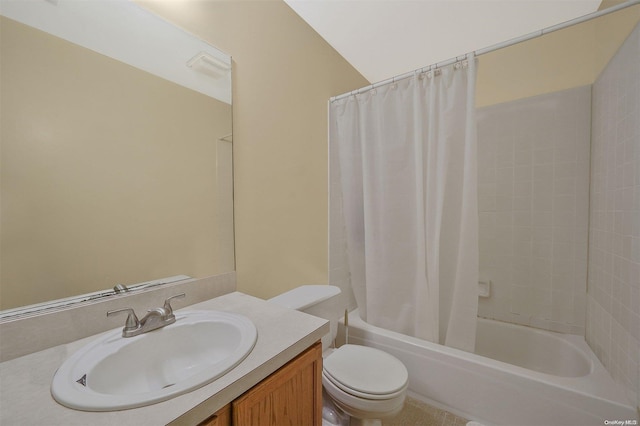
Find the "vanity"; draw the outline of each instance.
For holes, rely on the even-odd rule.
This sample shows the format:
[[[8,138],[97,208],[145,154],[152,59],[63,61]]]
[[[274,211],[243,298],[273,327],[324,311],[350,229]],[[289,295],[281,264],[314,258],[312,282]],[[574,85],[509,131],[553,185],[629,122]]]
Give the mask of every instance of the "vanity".
[[[328,321],[278,306],[239,292],[232,292],[176,310],[176,315],[183,311],[202,311],[213,310],[240,314],[251,320],[257,329],[257,339],[253,349],[240,364],[209,384],[163,402],[132,409],[100,412],[79,411],[62,406],[53,399],[50,389],[53,376],[65,360],[84,346],[100,337],[103,333],[29,354],[0,363],[0,424],[95,425],[200,425],[204,426],[274,424],[280,423],[319,425],[321,421],[322,399],[322,386],[321,382],[322,360],[320,340],[329,330]]]

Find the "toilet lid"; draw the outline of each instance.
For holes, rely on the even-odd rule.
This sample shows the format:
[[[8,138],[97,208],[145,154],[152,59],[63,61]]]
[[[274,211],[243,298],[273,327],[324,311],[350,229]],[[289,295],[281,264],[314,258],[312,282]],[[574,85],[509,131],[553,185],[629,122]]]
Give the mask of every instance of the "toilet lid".
[[[323,360],[323,368],[325,373],[335,383],[359,393],[374,395],[388,395],[401,391],[406,386],[408,379],[408,373],[403,363],[393,356],[380,350],[363,346],[346,344],[336,350]]]

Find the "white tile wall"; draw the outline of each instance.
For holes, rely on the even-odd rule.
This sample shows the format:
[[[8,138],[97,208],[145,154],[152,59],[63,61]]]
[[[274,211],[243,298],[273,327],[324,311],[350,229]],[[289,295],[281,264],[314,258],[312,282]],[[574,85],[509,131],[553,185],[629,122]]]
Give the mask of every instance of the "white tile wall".
[[[640,296],[640,27],[638,25],[593,85],[591,202],[590,211],[589,268],[587,330],[586,335],[587,341],[614,379],[626,388],[631,399],[640,407]]]
[[[478,111],[480,250],[480,279],[492,281],[492,297],[479,301],[479,315],[486,317],[558,331],[583,334],[585,322],[589,186],[590,115],[590,86],[578,88],[483,108]]]

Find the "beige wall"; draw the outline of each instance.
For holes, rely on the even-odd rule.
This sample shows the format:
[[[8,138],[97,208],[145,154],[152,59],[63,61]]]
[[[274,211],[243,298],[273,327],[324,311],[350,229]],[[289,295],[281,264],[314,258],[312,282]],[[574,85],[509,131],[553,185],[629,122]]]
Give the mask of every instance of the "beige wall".
[[[234,70],[234,90],[233,99],[236,265],[239,290],[261,297],[269,297],[303,283],[327,283],[327,172],[327,102],[330,97],[366,85],[367,81],[282,1],[180,1],[138,1],[144,6],[232,55]]]
[[[130,284],[180,274],[202,277],[233,270],[233,234],[223,232],[231,227],[230,218],[218,209],[225,183],[230,186],[229,172],[215,167],[220,154],[231,159],[216,139],[231,132],[231,109],[229,105],[8,19],[1,18],[2,67],[1,126],[2,155],[1,174],[2,213],[0,307],[4,309],[110,288],[119,283]]]
[[[640,18],[640,6],[636,6],[565,29],[483,55],[479,59],[476,104],[480,107],[592,84],[633,28]]]
[[[239,289],[266,298],[301,283],[326,282],[326,202],[326,101],[328,97],[369,84],[281,1],[202,1],[172,2],[168,0],[138,0],[141,4],[212,43],[234,57],[234,156],[236,239],[236,254]],[[592,82],[637,21],[639,6],[615,14],[598,23],[562,31],[481,57],[478,80],[478,105],[483,106],[584,85]]]

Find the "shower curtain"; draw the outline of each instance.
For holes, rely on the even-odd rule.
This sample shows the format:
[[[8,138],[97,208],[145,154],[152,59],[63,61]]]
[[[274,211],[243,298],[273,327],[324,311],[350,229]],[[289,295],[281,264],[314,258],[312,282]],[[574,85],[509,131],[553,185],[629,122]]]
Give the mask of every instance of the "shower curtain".
[[[469,351],[474,351],[477,310],[478,254],[477,166],[475,103],[476,60],[471,54],[465,62],[409,77],[330,104],[330,133],[332,150],[337,147],[340,166],[342,198],[351,283],[361,315],[368,323],[405,334]]]

